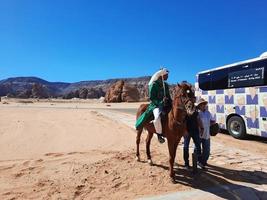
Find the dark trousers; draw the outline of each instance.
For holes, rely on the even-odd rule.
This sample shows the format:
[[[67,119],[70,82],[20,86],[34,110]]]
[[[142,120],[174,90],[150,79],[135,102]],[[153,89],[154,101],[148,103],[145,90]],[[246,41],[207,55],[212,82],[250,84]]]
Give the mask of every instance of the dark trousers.
[[[199,132],[197,129],[196,131],[192,131],[186,136],[184,136],[184,140],[183,155],[184,160],[185,164],[185,165],[189,165],[189,146],[191,138],[192,138],[195,146],[194,151],[195,154],[196,152],[198,159],[198,161],[201,161],[201,150],[200,141]]]
[[[202,147],[202,158],[201,156],[202,160],[202,163],[204,166],[207,165],[207,162],[209,158],[210,152],[210,139],[205,139],[201,138],[200,140]]]

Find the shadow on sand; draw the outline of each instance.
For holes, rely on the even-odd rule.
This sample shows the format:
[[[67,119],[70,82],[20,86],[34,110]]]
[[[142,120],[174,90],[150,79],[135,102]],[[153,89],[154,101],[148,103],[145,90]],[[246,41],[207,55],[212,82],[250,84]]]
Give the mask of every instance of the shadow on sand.
[[[245,139],[243,140],[253,141],[261,143],[263,143],[267,144],[267,138],[262,137],[253,135],[247,135]],[[228,131],[226,130],[221,130],[221,131],[220,133],[225,135],[229,135],[229,137],[232,137]]]
[[[249,185],[251,184],[258,185],[262,185],[267,184],[267,173],[262,171],[233,170],[212,165],[209,165],[205,170],[201,169],[198,169],[198,173],[194,174],[193,175],[192,170],[188,170],[180,167],[175,169],[175,180],[177,184],[181,184],[197,189],[211,193],[221,198],[228,199],[246,199],[250,200],[259,199],[267,199],[267,191],[260,191]]]

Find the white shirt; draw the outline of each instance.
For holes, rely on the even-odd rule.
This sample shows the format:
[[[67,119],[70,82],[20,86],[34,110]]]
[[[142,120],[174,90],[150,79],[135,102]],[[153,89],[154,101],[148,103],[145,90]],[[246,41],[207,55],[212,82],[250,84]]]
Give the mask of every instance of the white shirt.
[[[212,116],[210,112],[207,110],[206,109],[203,113],[203,111],[199,111],[199,117],[202,123],[204,130],[203,129],[203,134],[199,136],[201,137],[199,138],[208,139],[210,138],[210,121],[212,120]]]

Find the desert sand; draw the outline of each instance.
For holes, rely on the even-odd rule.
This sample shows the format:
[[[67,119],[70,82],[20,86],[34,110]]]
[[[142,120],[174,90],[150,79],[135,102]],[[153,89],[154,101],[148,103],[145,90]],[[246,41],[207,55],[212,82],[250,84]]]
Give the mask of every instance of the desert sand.
[[[146,161],[145,146],[146,133],[143,133],[140,147],[141,153],[141,162],[135,162],[135,130],[117,120],[114,109],[129,109],[134,112],[140,103],[122,104],[101,104],[96,101],[47,101],[43,102],[14,100],[7,101],[3,100],[0,107],[0,199],[108,199],[134,199],[146,196],[150,196],[180,191],[189,191],[196,189],[204,191],[208,188],[220,185],[229,185],[233,187],[241,187],[242,192],[245,186],[251,193],[251,187],[238,184],[245,183],[252,178],[258,183],[265,187],[266,183],[262,181],[266,174],[265,169],[261,168],[256,175],[254,166],[266,166],[262,164],[255,165],[255,158],[248,153],[244,154],[244,150],[232,149],[236,142],[229,143],[229,137],[224,136],[214,139],[211,159],[210,163],[214,165],[207,173],[203,172],[193,176],[191,172],[176,164],[178,184],[172,184],[168,175],[168,154],[167,145],[158,143],[156,137],[152,138],[151,152],[154,165],[150,166]],[[259,153],[257,162],[261,163],[266,160],[265,152],[266,146],[262,143],[261,151],[254,153]],[[179,145],[177,152],[176,163],[183,164],[182,157],[182,145]],[[217,195],[213,199],[227,198],[228,191],[209,193]],[[244,161],[251,157],[251,165],[244,166]],[[134,121],[134,115],[121,115]],[[255,193],[266,195],[260,187]],[[239,156],[239,160],[230,160],[234,157]],[[109,111],[105,116],[102,111]],[[224,146],[230,144],[228,147]]]
[[[2,104],[0,108],[0,138],[0,199],[71,199],[75,198],[82,199],[131,199],[150,194],[156,194],[165,191],[169,191],[168,185],[175,189],[169,182],[167,169],[168,163],[166,146],[160,146],[154,138],[152,152],[160,167],[153,167],[145,163],[144,141],[146,137],[142,138],[142,163],[135,162],[135,131],[129,127],[100,114],[91,107],[99,108],[104,106],[97,103],[93,104],[57,103],[42,102],[27,103],[15,102],[11,101],[7,104]],[[119,107],[124,105],[112,105],[112,107]],[[134,103],[127,107],[135,107]]]

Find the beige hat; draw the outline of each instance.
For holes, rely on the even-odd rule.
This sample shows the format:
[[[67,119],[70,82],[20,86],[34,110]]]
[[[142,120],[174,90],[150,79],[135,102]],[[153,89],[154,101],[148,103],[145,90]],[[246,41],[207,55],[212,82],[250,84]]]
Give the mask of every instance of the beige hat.
[[[161,69],[154,74],[151,78],[149,82],[149,86],[150,85],[155,81],[159,79],[158,78],[161,76],[163,76],[169,73],[169,71],[165,68],[163,68]]]
[[[201,104],[208,104],[208,103],[205,99],[201,98],[200,98],[196,104],[196,106],[199,106]]]

